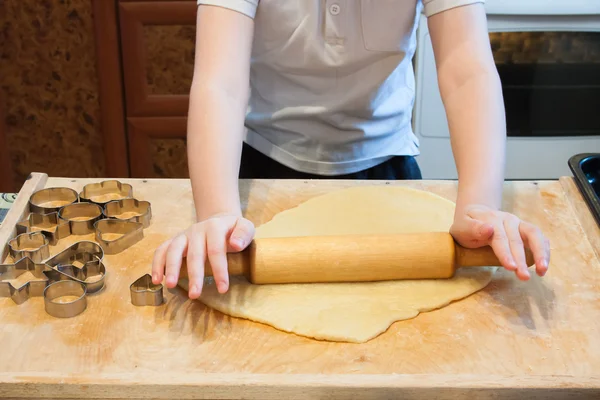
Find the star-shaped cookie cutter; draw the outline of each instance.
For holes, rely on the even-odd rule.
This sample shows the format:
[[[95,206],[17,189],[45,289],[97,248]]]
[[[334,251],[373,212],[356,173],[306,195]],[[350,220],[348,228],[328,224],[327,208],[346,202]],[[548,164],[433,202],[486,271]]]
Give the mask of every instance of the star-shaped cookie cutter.
[[[25,302],[32,296],[42,296],[45,288],[48,284],[49,279],[45,272],[51,269],[44,263],[36,263],[28,257],[24,257],[12,264],[0,264],[0,297],[8,297],[12,299],[14,303],[21,304]],[[12,283],[7,281],[16,279],[26,272],[31,272],[35,279],[28,281],[20,286],[15,287]]]
[[[48,239],[50,245],[55,246],[59,240],[67,237],[71,234],[69,222],[59,218],[57,212],[52,212],[54,213],[44,214],[30,213],[27,217],[16,224],[16,230],[18,235],[31,232],[42,232]]]

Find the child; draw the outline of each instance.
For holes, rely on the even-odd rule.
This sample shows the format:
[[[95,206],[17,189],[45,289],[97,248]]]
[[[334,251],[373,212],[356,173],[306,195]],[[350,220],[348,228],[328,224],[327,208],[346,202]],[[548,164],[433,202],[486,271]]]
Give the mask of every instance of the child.
[[[455,218],[450,232],[458,243],[467,247],[491,246],[506,269],[513,271],[520,280],[529,278],[523,247],[528,246],[534,255],[537,275],[543,276],[547,271],[550,253],[548,241],[536,226],[500,210],[505,153],[505,121],[501,86],[491,52],[483,0],[198,0],[195,66],[188,116],[188,143],[189,167],[198,222],[157,248],[153,264],[153,282],[160,283],[165,275],[167,288],[176,287],[183,257],[187,257],[190,299],[201,296],[204,262],[209,258],[219,293],[228,291],[226,252],[242,251],[253,239],[254,225],[241,215],[237,178],[285,178],[418,179],[422,177],[414,157],[419,153],[418,142],[411,129],[411,116],[414,99],[414,76],[411,62],[416,46],[416,26],[422,10],[426,14],[436,60],[439,86],[449,123],[451,141],[459,178]]]

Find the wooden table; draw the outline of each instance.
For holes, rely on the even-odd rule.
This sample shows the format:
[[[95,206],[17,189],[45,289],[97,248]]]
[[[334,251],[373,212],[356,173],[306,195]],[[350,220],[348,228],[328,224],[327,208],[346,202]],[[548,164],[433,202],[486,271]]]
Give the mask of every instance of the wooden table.
[[[188,180],[123,180],[134,185],[134,196],[152,202],[153,220],[142,241],[120,254],[105,257],[108,273],[105,291],[89,297],[87,311],[72,319],[57,319],[45,314],[42,298],[33,298],[18,307],[9,299],[0,299],[1,342],[0,363],[0,397],[59,398],[205,398],[209,399],[406,398],[416,399],[501,398],[600,398],[600,234],[570,177],[558,181],[506,183],[504,208],[540,226],[551,240],[552,259],[548,275],[523,283],[501,270],[486,289],[444,308],[393,324],[388,331],[363,345],[321,342],[282,332],[268,326],[223,315],[187,298],[181,289],[165,290],[166,304],[156,307],[137,308],[130,303],[129,284],[149,271],[155,247],[194,221],[191,188]],[[241,181],[240,188],[247,217],[259,225],[277,213],[314,196],[351,185],[404,185],[427,190],[455,200],[456,182]],[[26,184],[6,221],[17,221],[33,188],[67,186],[80,190],[84,184],[99,181],[50,178],[35,174]],[[50,251],[54,254],[75,241],[90,239],[92,235],[66,238]],[[9,222],[0,229],[0,246],[12,234]]]

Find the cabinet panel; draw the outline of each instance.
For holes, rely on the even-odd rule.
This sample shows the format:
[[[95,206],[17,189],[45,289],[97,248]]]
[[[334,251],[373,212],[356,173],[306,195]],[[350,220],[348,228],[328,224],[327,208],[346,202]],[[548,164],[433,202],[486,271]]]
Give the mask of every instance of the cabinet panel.
[[[187,114],[189,86],[191,83],[191,72],[193,68],[193,53],[196,11],[197,7],[195,0],[185,1],[119,2],[119,12],[125,93],[128,117],[183,116]],[[175,32],[174,36],[169,34]]]
[[[152,163],[153,175],[149,176],[152,178],[185,178],[189,177],[187,160],[186,145],[186,139],[182,138],[149,138],[150,154],[150,158]]]
[[[146,81],[150,95],[162,94],[177,95],[188,95],[193,76],[195,45],[195,30],[193,26],[185,26],[173,25],[169,26],[153,25],[144,25],[144,40],[147,46]]]
[[[129,153],[132,177],[141,178],[189,178],[187,163],[186,143],[187,117],[147,117],[145,118],[128,118]]]

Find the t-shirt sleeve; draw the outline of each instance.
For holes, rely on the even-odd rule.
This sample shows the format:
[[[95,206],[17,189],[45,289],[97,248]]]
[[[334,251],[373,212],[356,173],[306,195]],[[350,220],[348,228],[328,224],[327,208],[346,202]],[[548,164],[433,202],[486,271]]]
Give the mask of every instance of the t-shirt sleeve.
[[[486,0],[423,0],[424,10],[425,16],[429,17],[433,15],[447,10],[452,8],[478,3],[484,3]]]
[[[230,9],[239,12],[248,16],[251,18],[255,18],[256,11],[258,4],[259,0],[197,0],[197,5],[208,5],[217,6]]]

